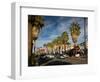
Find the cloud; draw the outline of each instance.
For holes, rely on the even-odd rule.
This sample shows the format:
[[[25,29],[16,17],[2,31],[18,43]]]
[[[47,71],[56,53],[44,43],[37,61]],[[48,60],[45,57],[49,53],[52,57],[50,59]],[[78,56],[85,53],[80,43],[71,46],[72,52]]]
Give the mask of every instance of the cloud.
[[[50,42],[55,38],[60,35],[61,35],[62,32],[66,31],[68,33],[69,37],[69,42],[72,43],[73,43],[72,40],[70,33],[70,29],[69,31],[70,27],[70,26],[73,21],[73,17],[63,17],[49,16],[44,16],[45,20],[45,25],[42,29],[40,33],[37,41],[36,44],[38,47],[42,47],[44,43],[46,43]],[[79,24],[81,28],[80,32],[81,30],[81,33],[78,39],[78,43],[80,43],[84,41],[84,37],[83,39],[84,35],[84,23],[83,18],[79,17],[76,17],[76,19]]]

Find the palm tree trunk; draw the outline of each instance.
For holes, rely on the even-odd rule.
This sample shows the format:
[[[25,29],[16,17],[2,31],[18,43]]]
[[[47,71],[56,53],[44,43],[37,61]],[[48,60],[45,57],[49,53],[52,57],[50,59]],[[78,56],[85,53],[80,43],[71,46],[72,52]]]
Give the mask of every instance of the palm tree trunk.
[[[32,65],[35,65],[36,61],[35,56],[35,51],[36,47],[35,44],[35,40],[32,41],[31,51],[32,55],[31,54],[31,59]],[[33,51],[34,49],[34,53]],[[34,41],[34,42],[33,43],[33,41]]]
[[[77,45],[77,43],[74,43],[74,49]]]

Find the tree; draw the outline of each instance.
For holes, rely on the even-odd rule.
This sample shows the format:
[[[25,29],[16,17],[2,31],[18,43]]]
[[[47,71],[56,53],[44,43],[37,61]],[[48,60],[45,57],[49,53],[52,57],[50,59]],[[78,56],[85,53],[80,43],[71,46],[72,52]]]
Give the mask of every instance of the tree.
[[[28,23],[29,21],[32,25],[32,43],[33,41],[32,45],[34,46],[34,54],[35,52],[35,43],[42,28],[44,24],[44,20],[42,16],[39,16],[29,15],[28,19]]]
[[[51,43],[52,43],[53,50],[55,51],[55,50],[60,53],[61,46],[62,42],[62,40],[61,36],[58,36],[58,37],[54,39]]]
[[[70,30],[73,42],[74,42],[74,47],[76,45],[77,41],[78,38],[81,32],[80,31],[80,27],[78,23],[76,22],[75,24],[74,21],[71,25]]]
[[[47,43],[46,45],[50,54],[51,53],[53,52],[53,43],[51,42]]]
[[[53,43],[53,47],[54,51],[57,51],[57,38],[56,38],[51,42]]]
[[[44,21],[43,16],[39,16],[29,15],[28,20],[32,25],[32,26],[36,26],[38,30],[39,29],[43,29],[42,28],[44,25]]]
[[[44,20],[42,16],[34,16],[34,15],[30,15],[28,16],[28,23],[30,23],[31,24],[31,38],[32,38],[32,41],[31,41],[31,56],[32,56],[32,58],[33,58],[32,61],[34,61],[35,60],[35,58],[33,58],[34,57],[34,55],[37,55],[35,54],[35,48],[37,47],[35,46],[36,40],[37,40],[38,36],[43,26],[44,26]],[[34,50],[34,55],[32,55],[33,54],[33,50]],[[34,59],[34,60],[33,60]]]
[[[61,36],[58,36],[57,39],[57,45],[59,53],[60,53],[62,43],[62,39]]]
[[[62,42],[64,45],[64,52],[66,49],[66,44],[67,44],[69,39],[68,34],[66,31],[64,32],[63,32],[61,36],[62,40]]]
[[[47,47],[47,44],[42,45],[45,47]]]

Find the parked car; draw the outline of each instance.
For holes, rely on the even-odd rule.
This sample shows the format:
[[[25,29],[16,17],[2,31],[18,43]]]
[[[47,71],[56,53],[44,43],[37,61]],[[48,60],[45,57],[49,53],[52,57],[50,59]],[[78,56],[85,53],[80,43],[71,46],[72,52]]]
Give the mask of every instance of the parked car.
[[[54,58],[56,56],[52,55],[46,55],[46,57],[50,58]]]

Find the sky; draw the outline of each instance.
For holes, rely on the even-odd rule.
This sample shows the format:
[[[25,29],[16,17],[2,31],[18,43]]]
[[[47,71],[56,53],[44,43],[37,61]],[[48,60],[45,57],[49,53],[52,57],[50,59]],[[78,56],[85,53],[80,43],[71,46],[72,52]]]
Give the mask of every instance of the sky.
[[[69,41],[72,45],[73,43],[70,32],[70,27],[72,22],[77,21],[77,22],[80,26],[80,31],[81,31],[80,35],[78,39],[78,43],[77,41],[78,44],[84,42],[84,17],[73,17],[65,16],[67,17],[59,16],[43,16],[44,21],[44,25],[42,29],[39,34],[38,38],[36,42],[36,47],[38,47],[36,48],[43,47],[43,44],[50,42],[58,36],[59,36],[65,31],[68,33],[69,37]],[[87,23],[85,23],[86,29],[87,29]],[[87,31],[86,32],[86,37],[87,35]]]

